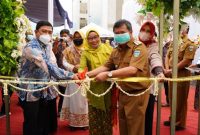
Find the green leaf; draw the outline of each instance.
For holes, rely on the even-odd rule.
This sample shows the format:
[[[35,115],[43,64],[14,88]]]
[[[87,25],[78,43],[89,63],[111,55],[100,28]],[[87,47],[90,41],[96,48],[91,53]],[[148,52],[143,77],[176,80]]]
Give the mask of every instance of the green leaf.
[[[17,48],[17,45],[19,41],[19,36],[18,36],[16,23],[15,21],[16,17],[20,17],[23,13],[24,15],[24,10],[23,5],[15,0],[0,0],[0,74],[3,75],[10,75],[14,73],[17,69],[17,60],[11,57],[11,54],[13,50]]]

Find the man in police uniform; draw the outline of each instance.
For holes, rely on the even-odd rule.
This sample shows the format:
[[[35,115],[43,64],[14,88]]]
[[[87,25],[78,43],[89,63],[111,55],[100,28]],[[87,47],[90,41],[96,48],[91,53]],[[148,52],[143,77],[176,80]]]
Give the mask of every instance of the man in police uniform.
[[[185,77],[190,76],[190,71],[184,68],[187,67],[192,63],[196,49],[194,42],[191,41],[188,37],[189,28],[188,24],[183,24],[181,27],[180,34],[181,32],[181,39],[179,47],[178,56],[178,66],[177,64],[178,72],[178,77]],[[187,107],[187,101],[190,84],[189,80],[188,82],[178,82],[177,85],[177,99],[176,118],[176,130],[181,130],[185,129],[186,125]],[[168,66],[169,64],[169,68],[165,73],[166,76],[171,76],[172,74],[172,46],[171,46],[167,54],[167,60],[166,62]],[[171,105],[172,97],[172,83],[170,83],[170,87],[169,94],[170,103]],[[166,126],[170,126],[170,121],[165,121],[164,124]]]
[[[105,65],[96,69],[86,74],[90,77],[95,77],[95,81],[105,81],[109,78],[115,78],[138,77],[148,77],[151,75],[149,74],[148,55],[147,50],[145,45],[134,40],[132,34],[132,27],[130,23],[126,20],[118,20],[114,25],[113,30],[115,34],[115,40],[118,44],[118,47],[114,49],[109,59]],[[145,113],[149,98],[149,91],[139,96],[128,96],[121,92],[119,96],[119,115],[120,135],[144,135]],[[119,86],[125,91],[131,94],[137,94],[143,92],[150,86],[150,82],[118,82]]]

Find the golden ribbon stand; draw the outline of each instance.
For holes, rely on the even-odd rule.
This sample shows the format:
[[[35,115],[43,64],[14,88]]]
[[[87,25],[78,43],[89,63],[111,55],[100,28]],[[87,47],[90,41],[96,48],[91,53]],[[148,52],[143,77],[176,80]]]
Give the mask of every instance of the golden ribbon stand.
[[[21,78],[5,76],[0,76],[0,83],[3,83],[4,85],[4,94],[5,96],[8,92],[7,88],[6,86],[8,85],[16,89],[16,90],[25,91],[29,92],[29,91],[33,92],[34,91],[41,91],[46,89],[49,87],[53,86],[53,87],[57,92],[59,94],[65,97],[70,97],[76,94],[80,89],[83,96],[86,96],[86,91],[90,92],[93,95],[97,97],[100,97],[106,95],[111,89],[114,84],[116,84],[117,87],[120,91],[129,96],[139,96],[150,90],[153,86],[154,88],[154,95],[157,96],[158,94],[158,85],[161,80],[164,81],[172,81],[179,82],[196,80],[200,80],[200,75],[196,76],[194,76],[178,78],[175,79],[171,78],[156,78],[138,77],[134,77],[122,79],[116,78],[106,80],[112,82],[110,86],[104,93],[98,94],[93,93],[90,89],[90,81],[92,81],[95,79],[91,78],[83,80],[70,80],[54,82],[55,81],[50,81],[39,79]],[[141,82],[144,81],[149,81],[153,82],[150,86],[150,87],[145,90],[145,91],[138,94],[130,94],[123,90],[117,83],[118,82]],[[59,85],[66,85],[71,83],[78,83],[80,84],[78,89],[73,93],[69,95],[67,95],[60,93],[56,86]],[[25,89],[18,87],[12,84],[42,84],[47,85],[47,86],[37,89]],[[37,81],[39,80],[40,82]],[[154,83],[154,87],[153,85]]]
[[[13,77],[7,76],[0,76],[0,83],[2,83],[3,84],[5,101],[6,105],[6,134],[9,135],[10,135],[10,127],[9,106],[8,86],[8,85],[16,89],[16,90],[25,91],[29,92],[29,91],[33,92],[34,91],[41,91],[47,89],[48,87],[52,87],[56,90],[58,94],[63,96],[66,97],[70,97],[74,95],[80,91],[83,96],[86,96],[87,91],[88,92],[97,97],[105,96],[112,88],[115,83],[116,85],[116,86],[120,91],[128,96],[139,96],[150,90],[153,86],[154,90],[154,93],[153,93],[156,97],[159,93],[159,88],[158,86],[160,81],[170,81],[179,82],[196,80],[200,80],[200,75],[196,76],[194,76],[178,78],[172,79],[174,78],[153,78],[139,77],[135,77],[122,79],[116,78],[109,79],[106,81],[110,81],[111,83],[110,87],[103,93],[99,94],[93,93],[94,92],[90,90],[90,81],[92,81],[95,79],[91,78],[87,78],[84,80],[69,80],[56,82],[54,81],[38,79],[22,78]],[[121,88],[118,84],[119,81],[128,82],[134,82],[149,81],[153,82],[150,86],[149,88],[148,88],[144,91],[138,94],[132,94],[128,93]],[[73,93],[69,95],[67,95],[60,93],[56,86],[59,85],[66,85],[71,83],[78,83],[79,85],[78,89]],[[47,85],[42,88],[36,89],[25,89],[15,86],[15,84],[42,84]]]

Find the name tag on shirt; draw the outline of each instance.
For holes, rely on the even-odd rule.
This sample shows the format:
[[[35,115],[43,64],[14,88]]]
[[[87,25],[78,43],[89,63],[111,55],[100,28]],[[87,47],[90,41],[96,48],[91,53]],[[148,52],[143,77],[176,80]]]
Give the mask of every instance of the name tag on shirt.
[[[135,50],[133,54],[134,57],[139,57],[139,56],[141,52],[139,50]]]

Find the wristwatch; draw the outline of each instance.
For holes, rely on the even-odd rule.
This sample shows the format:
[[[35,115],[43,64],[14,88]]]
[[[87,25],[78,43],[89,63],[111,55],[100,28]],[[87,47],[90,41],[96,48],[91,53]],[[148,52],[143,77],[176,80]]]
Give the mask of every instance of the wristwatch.
[[[109,74],[107,74],[110,79],[113,75],[111,70],[110,72],[107,73]]]

